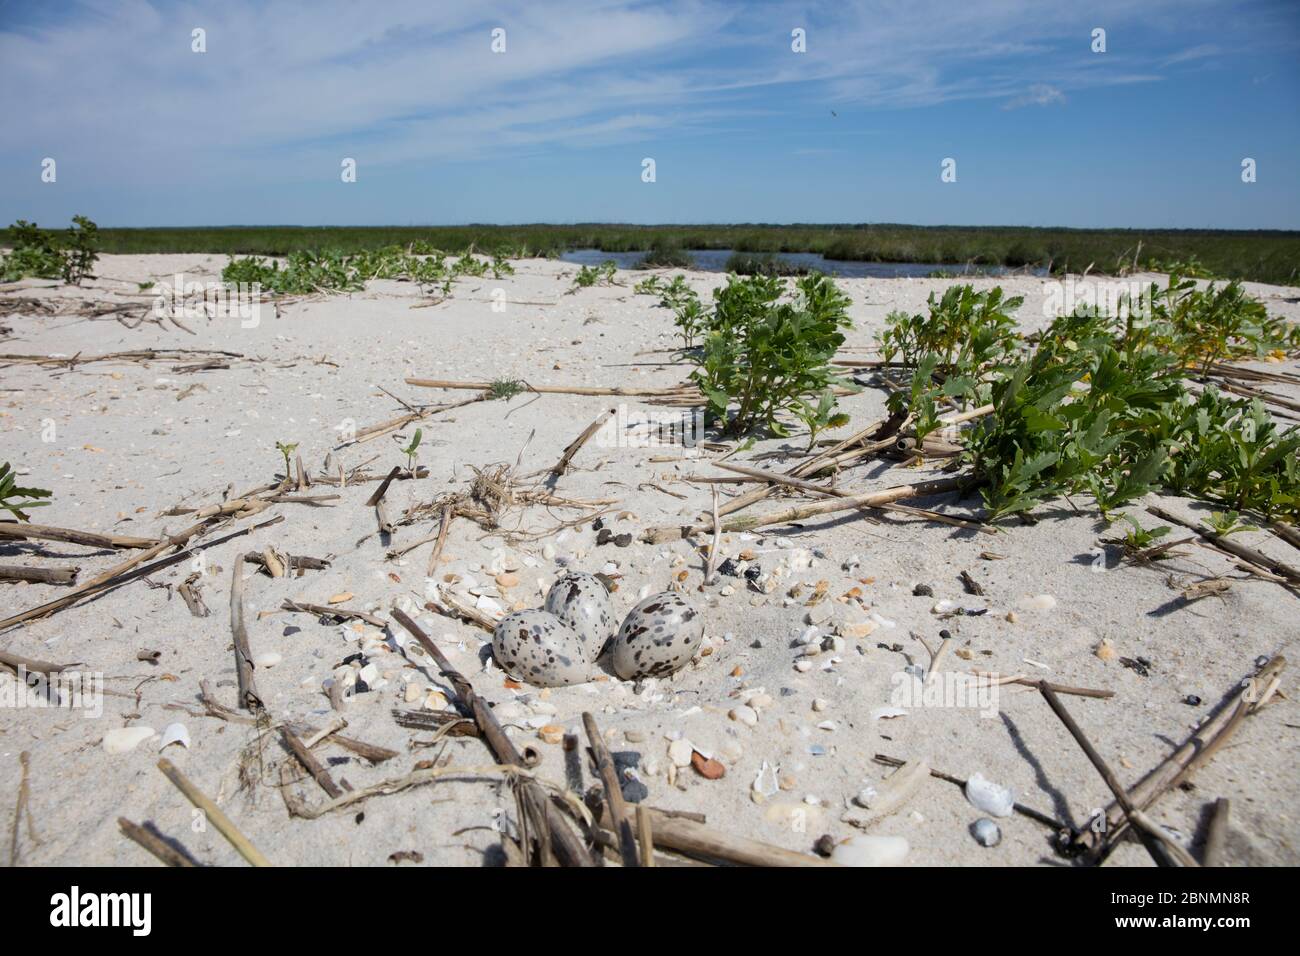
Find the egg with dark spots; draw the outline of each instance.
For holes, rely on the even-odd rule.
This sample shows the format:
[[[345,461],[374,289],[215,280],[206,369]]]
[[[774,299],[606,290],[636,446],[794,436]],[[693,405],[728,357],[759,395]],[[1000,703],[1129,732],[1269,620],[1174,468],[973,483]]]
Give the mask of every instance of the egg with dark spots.
[[[661,677],[669,675],[687,664],[694,656],[703,639],[703,620],[678,593],[670,591],[652,595],[635,606],[625,619],[614,642],[612,664],[615,673],[624,680],[646,677]]]
[[[531,609],[514,612],[505,616],[495,626],[492,643],[493,654],[499,666],[512,677],[539,687],[556,687],[582,683],[590,679],[592,671],[584,643],[565,622],[547,611]]]
[[[556,581],[548,591],[544,606],[546,610],[568,625],[583,644],[587,661],[594,662],[615,634],[617,627],[609,591],[599,578],[587,572],[567,572]]]

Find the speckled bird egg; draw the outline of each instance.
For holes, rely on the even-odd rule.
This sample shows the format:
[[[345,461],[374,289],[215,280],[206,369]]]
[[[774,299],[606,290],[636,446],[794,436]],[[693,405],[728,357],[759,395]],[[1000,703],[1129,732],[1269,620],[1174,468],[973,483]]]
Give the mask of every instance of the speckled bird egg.
[[[547,593],[544,608],[569,626],[583,643],[587,661],[594,662],[617,631],[610,593],[601,580],[592,574],[584,572],[567,572],[554,583]]]
[[[492,642],[493,654],[497,662],[507,673],[534,686],[555,687],[583,683],[591,678],[591,666],[586,654],[584,643],[566,623],[547,611],[532,609],[513,612],[505,616],[496,624]]]
[[[663,677],[679,669],[692,659],[703,638],[703,622],[697,613],[676,592],[663,592],[646,598],[636,605],[625,619],[615,639],[612,662],[616,675],[625,680],[648,676]]]

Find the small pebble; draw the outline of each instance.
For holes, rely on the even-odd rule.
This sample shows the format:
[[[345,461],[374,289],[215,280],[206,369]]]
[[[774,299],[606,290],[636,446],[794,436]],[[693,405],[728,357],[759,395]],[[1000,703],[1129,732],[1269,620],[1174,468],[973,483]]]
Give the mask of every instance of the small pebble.
[[[994,847],[998,845],[1003,837],[999,826],[993,821],[987,818],[980,818],[973,823],[970,828],[972,835],[981,846],[988,847]]]
[[[692,765],[698,774],[706,779],[713,780],[719,779],[726,774],[725,766],[719,761],[712,758],[707,758],[698,752],[693,752],[691,760]]]

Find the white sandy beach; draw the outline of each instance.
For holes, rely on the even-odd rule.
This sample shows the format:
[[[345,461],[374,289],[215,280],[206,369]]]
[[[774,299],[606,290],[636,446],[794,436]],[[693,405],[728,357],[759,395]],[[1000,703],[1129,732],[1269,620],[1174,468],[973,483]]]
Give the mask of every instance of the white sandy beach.
[[[137,866],[155,862],[119,832],[118,817],[152,825],[206,865],[243,865],[215,829],[193,826],[192,807],[155,767],[166,755],[275,863],[388,865],[392,854],[418,853],[425,864],[476,866],[501,862],[499,828],[516,826],[516,802],[498,774],[448,779],[363,801],[312,820],[291,817],[280,794],[281,764],[298,769],[275,735],[201,713],[200,680],[229,708],[236,699],[229,603],[235,557],[266,548],[330,560],[330,567],[274,579],[247,564],[243,598],[253,656],[280,655],[255,678],[270,717],[318,726],[342,716],[348,736],[398,752],[377,766],[325,740],[315,751],[355,791],[431,764],[474,772],[494,762],[481,741],[402,728],[391,711],[420,709],[428,695],[404,689],[447,685],[394,649],[368,651],[381,684],[334,710],[322,683],[380,629],[279,610],[284,599],[317,604],[351,593],[344,605],[386,618],[396,601],[415,601],[421,623],[522,744],[542,753],[535,774],[580,794],[600,782],[576,751],[540,739],[542,725],[582,736],[581,712],[592,711],[629,776],[626,795],[656,807],[704,814],[714,829],[809,853],[823,833],[842,840],[863,832],[841,820],[856,794],[889,775],[874,754],[917,760],[962,779],[976,773],[1014,789],[1018,802],[1076,828],[1112,800],[1104,782],[1034,688],[1001,686],[996,708],[909,706],[901,716],[881,717],[905,665],[926,665],[944,627],[955,638],[944,668],[1015,674],[1115,692],[1113,698],[1064,697],[1067,708],[1126,785],[1132,785],[1182,743],[1263,657],[1296,656],[1300,602],[1288,589],[1238,570],[1227,556],[1198,546],[1147,567],[1133,567],[1098,539],[1113,535],[1086,501],[1054,503],[992,536],[906,516],[834,515],[722,538],[725,557],[751,551],[764,576],[783,567],[780,586],[765,594],[737,576],[700,590],[704,562],[692,541],[646,544],[639,537],[650,526],[687,524],[711,505],[707,452],[586,444],[555,491],[571,499],[615,499],[604,522],[632,545],[598,545],[589,521],[560,535],[543,534],[583,512],[539,505],[511,513],[513,538],[454,521],[435,580],[456,574],[505,607],[537,607],[562,566],[616,575],[616,616],[687,571],[684,594],[704,617],[707,653],[671,678],[634,684],[600,671],[593,682],[549,691],[510,685],[489,657],[486,631],[424,609],[429,543],[391,561],[385,555],[436,533],[437,517],[423,517],[382,541],[368,500],[376,483],[303,492],[340,497],[319,506],[286,502],[209,532],[204,542],[282,515],[284,520],[206,550],[199,582],[210,616],[194,618],[175,589],[194,572],[189,560],[0,634],[0,650],[104,674],[102,715],[21,706],[0,709],[0,821],[18,801],[21,752],[30,752],[30,818],[18,831],[18,863]],[[668,387],[684,380],[671,313],[631,288],[644,272],[568,295],[576,267],[546,260],[516,261],[514,277],[458,280],[449,299],[432,306],[413,283],[372,282],[365,292],[263,307],[258,326],[192,317],[184,329],[75,314],[78,302],[149,302],[138,282],[217,278],[226,258],[200,255],[101,256],[96,278],[77,289],[35,279],[0,288],[0,302],[26,296],[57,303],[50,314],[0,314],[0,353],[72,356],[146,349],[213,349],[240,353],[223,368],[178,373],[175,360],[0,367],[1,458],[22,469],[24,483],[54,489],[53,504],[30,512],[37,524],[158,539],[193,522],[170,507],[199,508],[273,481],[283,467],[276,441],[292,443],[314,474],[332,448],[335,463],[381,475],[406,461],[391,435],[339,448],[341,435],[402,415],[406,403],[461,402],[475,393],[408,387],[405,377],[581,386]],[[1187,786],[1166,794],[1149,812],[1187,847],[1200,847],[1209,808],[1220,796],[1233,800],[1225,860],[1231,865],[1300,865],[1300,715],[1294,664],[1283,671],[1280,691]],[[428,477],[392,483],[386,501],[392,516],[468,485],[478,467],[516,464],[519,475],[549,468],[584,427],[622,398],[525,394],[426,417],[419,459]],[[1001,819],[1002,843],[983,848],[968,829],[982,815],[951,782],[928,778],[908,803],[864,832],[907,838],[907,865],[1070,865],[1051,848],[1051,829],[1020,814]],[[928,294],[956,280],[838,279],[853,301],[847,355],[865,357],[890,310],[921,311]],[[82,583],[130,556],[61,541],[2,542],[0,563],[79,568]],[[940,473],[879,459],[839,475],[844,488],[880,489]],[[105,752],[104,734],[127,725],[163,729],[177,721],[189,729],[189,750],[150,738],[125,754]],[[1026,330],[1045,326],[1046,279],[973,279],[1026,297],[1018,316]],[[735,460],[784,472],[807,435],[761,441]],[[0,618],[58,597],[67,587],[0,582]],[[720,780],[670,768],[669,743],[680,736],[727,768]],[[844,437],[882,415],[884,390],[871,387],[841,401],[852,422],[828,437]],[[820,632],[845,634],[843,647],[805,658],[793,642],[829,608]],[[1272,312],[1300,321],[1297,290],[1247,283]],[[1261,530],[1234,539],[1294,564],[1296,549]],[[979,499],[944,496],[915,503],[959,516],[979,515]],[[777,793],[755,800],[752,786],[764,764],[779,769]],[[1182,589],[1222,575],[1230,588],[1189,603]],[[1150,865],[1142,846],[1125,842],[1109,865]],[[1164,506],[1187,516],[1209,513],[1208,504],[1167,498]],[[329,799],[309,778],[290,785],[314,806]],[[703,296],[725,277],[689,271],[685,277]],[[944,600],[987,614],[941,618],[933,609]],[[746,699],[756,704],[754,725],[727,716]],[[1093,651],[1108,638],[1118,657],[1104,662]],[[963,590],[963,570],[983,586],[983,597]],[[498,587],[493,571],[505,568],[519,583]],[[804,606],[821,581],[830,600]],[[723,500],[754,485],[720,484]],[[1117,658],[1149,661],[1145,676]],[[663,410],[627,399],[631,411]]]

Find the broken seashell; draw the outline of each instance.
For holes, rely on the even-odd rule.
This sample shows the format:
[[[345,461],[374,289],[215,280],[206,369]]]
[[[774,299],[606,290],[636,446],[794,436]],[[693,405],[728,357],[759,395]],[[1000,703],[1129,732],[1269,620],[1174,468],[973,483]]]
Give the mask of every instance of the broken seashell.
[[[752,784],[752,790],[761,796],[765,797],[774,795],[778,790],[777,768],[774,767],[764,760]]]
[[[979,773],[975,773],[968,779],[964,789],[966,797],[973,806],[993,816],[1000,817],[1010,816],[1014,809],[1015,795],[1011,789],[994,783],[985,778]]]
[[[1029,610],[1050,610],[1056,607],[1057,601],[1055,597],[1049,594],[1042,594],[1034,596],[1022,598],[1019,602],[1019,608]]]
[[[169,725],[164,729],[159,747],[160,751],[172,744],[181,744],[186,750],[190,750],[190,736],[187,728],[183,723],[176,722]]]
[[[857,835],[837,845],[831,854],[831,860],[843,866],[870,867],[892,866],[901,864],[911,848],[905,838],[893,836]]]
[[[110,754],[119,755],[132,751],[142,742],[154,736],[156,732],[153,728],[145,726],[132,726],[123,728],[116,728],[105,733],[102,742],[103,751]]]

